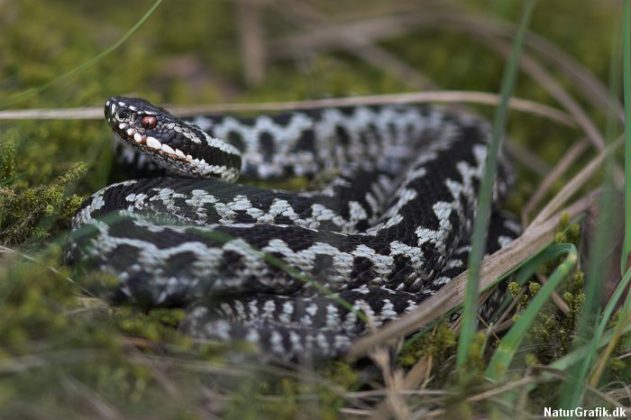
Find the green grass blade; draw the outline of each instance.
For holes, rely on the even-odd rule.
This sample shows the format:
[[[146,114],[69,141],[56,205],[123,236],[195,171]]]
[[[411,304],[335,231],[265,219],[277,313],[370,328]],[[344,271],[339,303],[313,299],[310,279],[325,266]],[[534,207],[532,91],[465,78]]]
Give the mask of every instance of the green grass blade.
[[[500,102],[495,112],[491,142],[487,152],[485,172],[480,189],[472,239],[472,248],[468,263],[469,268],[457,355],[457,364],[459,368],[463,368],[467,359],[470,345],[473,341],[477,326],[477,312],[481,263],[485,249],[487,232],[490,216],[493,185],[495,181],[497,166],[497,158],[505,128],[509,100],[517,77],[518,64],[523,46],[525,33],[528,27],[536,0],[527,0],[524,11],[508,62],[504,72],[500,94]]]
[[[604,312],[603,321],[599,326],[600,331],[602,327],[602,334],[596,339],[584,345],[577,347],[569,353],[549,364],[548,368],[559,371],[568,371],[574,366],[581,362],[592,353],[599,350],[601,348],[609,345],[616,335],[620,336],[631,332],[631,323],[619,323],[620,327],[616,326],[617,330],[604,331],[607,324],[604,319],[609,320],[616,306],[618,301],[626,289],[631,279],[631,271],[629,271],[618,286],[612,296]],[[555,379],[547,372],[542,372],[541,379]],[[526,392],[529,392],[536,388],[536,384],[531,384],[526,387]]]
[[[597,354],[598,343],[611,316],[611,299],[608,305],[610,312],[603,315],[599,323],[602,288],[602,278],[608,276],[607,271],[611,261],[609,246],[613,234],[615,213],[611,210],[614,206],[614,187],[613,182],[614,154],[606,154],[604,178],[598,208],[598,216],[595,231],[589,249],[589,262],[585,279],[585,299],[579,315],[574,340],[573,347],[581,346],[586,343],[589,350],[580,364],[572,369],[562,386],[560,402],[563,408],[572,408],[579,405],[585,392],[586,377],[593,367]],[[619,39],[615,36],[612,48],[610,71],[610,95],[614,100],[619,89],[620,68]],[[616,135],[617,128],[616,118],[612,111],[607,114],[606,132],[605,139],[609,146]]]
[[[604,310],[602,318],[594,333],[593,339],[590,341],[589,346],[590,351],[584,359],[585,368],[593,368],[592,363],[587,363],[587,360],[593,360],[593,355],[598,350],[598,346],[614,311],[617,306],[617,304],[627,287],[631,279],[631,270],[627,270],[623,278],[617,286],[608,303]],[[629,310],[631,299],[627,298],[619,319],[615,328],[614,336],[621,331],[621,321],[627,319],[625,315]],[[591,370],[599,370],[600,366],[598,364]]]
[[[548,368],[559,371],[568,371],[573,366],[584,360],[585,357],[594,350],[592,347],[592,342],[576,348],[564,356],[554,361],[548,365]],[[614,337],[615,330],[605,331],[596,344],[596,350],[597,350],[608,345]],[[621,324],[620,335],[631,333],[631,322],[624,325]],[[554,379],[556,378],[545,371],[541,373],[541,379]],[[536,384],[531,384],[526,387],[526,392],[529,392],[536,388]],[[624,288],[620,288],[621,294]]]
[[[156,0],[149,10],[119,39],[113,44],[93,57],[52,80],[37,87],[31,88],[10,97],[5,102],[0,104],[0,109],[5,109],[21,101],[34,96],[42,92],[51,87],[61,83],[72,76],[89,68],[114,51],[130,38],[148,19],[155,11],[163,0]]]
[[[576,249],[573,244],[556,244],[549,247],[546,251],[542,253],[539,261],[556,258],[559,254],[567,254],[565,260],[557,267],[548,280],[537,293],[530,304],[501,341],[497,349],[486,370],[485,375],[492,380],[497,380],[506,372],[520,344],[542,307],[552,294],[563,279],[565,279],[576,264],[578,258]]]
[[[551,363],[548,367],[554,369],[562,371],[566,371],[572,366],[583,360],[589,352],[593,351],[591,342],[587,344],[577,348],[571,352]],[[613,329],[605,332],[597,343],[597,349],[601,348],[609,344],[614,335]],[[631,323],[623,326],[620,332],[626,334],[631,332]]]
[[[621,260],[622,272],[625,272],[629,264],[628,261],[630,257],[631,247],[631,182],[629,182],[631,177],[631,128],[629,125],[631,121],[631,21],[631,7],[630,0],[624,0],[623,15],[623,78],[624,94],[625,126],[624,134],[625,136],[625,150],[624,152],[625,160],[625,230],[623,252]]]
[[[616,326],[613,330],[605,331],[611,317],[620,299],[631,281],[631,270],[628,270],[621,281],[616,288],[604,310],[602,318],[595,332],[593,340],[581,346],[577,347],[569,353],[553,362],[548,366],[550,368],[562,371],[568,371],[574,366],[583,362],[602,347],[609,346],[614,339],[623,335],[631,332],[631,323],[625,321],[625,309],[622,310],[623,313]],[[628,314],[631,299],[628,298],[625,304]],[[530,385],[528,389],[534,389],[534,385]]]

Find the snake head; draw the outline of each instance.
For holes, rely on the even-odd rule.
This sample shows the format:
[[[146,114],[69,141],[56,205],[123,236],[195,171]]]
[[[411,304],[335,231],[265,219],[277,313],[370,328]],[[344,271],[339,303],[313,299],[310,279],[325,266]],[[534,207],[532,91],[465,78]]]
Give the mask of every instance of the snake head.
[[[238,178],[241,164],[240,152],[236,148],[220,140],[210,136],[198,127],[173,115],[163,108],[153,105],[144,99],[125,97],[111,97],[105,103],[105,118],[111,128],[121,141],[145,154],[161,166],[172,172],[188,177],[217,178],[232,182]]]

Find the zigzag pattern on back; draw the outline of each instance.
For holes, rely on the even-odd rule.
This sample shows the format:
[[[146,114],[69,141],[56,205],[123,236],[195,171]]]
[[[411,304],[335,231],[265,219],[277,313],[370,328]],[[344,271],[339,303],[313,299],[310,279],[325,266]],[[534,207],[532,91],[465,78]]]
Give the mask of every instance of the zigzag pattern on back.
[[[151,305],[189,305],[189,316],[183,328],[199,339],[246,339],[280,356],[291,358],[306,352],[322,355],[341,354],[366,327],[354,311],[338,303],[340,298],[368,315],[377,326],[413,309],[464,269],[479,183],[484,171],[489,125],[469,115],[429,106],[384,106],[298,111],[287,115],[241,119],[234,117],[198,117],[184,122],[141,100],[112,98],[106,107],[106,115],[115,132],[126,144],[176,173],[186,174],[187,162],[193,166],[192,173],[200,174],[231,166],[233,149],[240,152],[244,175],[263,179],[289,175],[312,175],[334,169],[339,175],[320,191],[290,193],[227,183],[218,179],[154,178],[113,184],[92,195],[75,217],[72,228],[81,232],[71,244],[69,258],[117,275],[120,282],[113,295],[116,299]],[[517,234],[515,223],[498,214],[489,250],[497,249]],[[507,190],[511,170],[502,159],[495,196],[498,202]],[[120,109],[128,109],[133,102],[134,109],[119,119]],[[333,298],[322,296],[322,288],[336,294]],[[223,138],[230,146],[218,146]]]

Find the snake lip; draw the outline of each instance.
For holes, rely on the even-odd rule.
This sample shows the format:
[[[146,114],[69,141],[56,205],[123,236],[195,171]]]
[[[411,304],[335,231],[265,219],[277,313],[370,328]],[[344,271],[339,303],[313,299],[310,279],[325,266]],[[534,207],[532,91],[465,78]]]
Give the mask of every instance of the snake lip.
[[[124,143],[133,144],[141,149],[150,153],[158,153],[158,154],[180,162],[189,163],[194,160],[190,154],[186,154],[178,148],[174,148],[166,144],[162,144],[159,140],[154,137],[141,133],[133,128],[127,128],[127,124],[123,123],[119,123],[116,132],[117,138]]]

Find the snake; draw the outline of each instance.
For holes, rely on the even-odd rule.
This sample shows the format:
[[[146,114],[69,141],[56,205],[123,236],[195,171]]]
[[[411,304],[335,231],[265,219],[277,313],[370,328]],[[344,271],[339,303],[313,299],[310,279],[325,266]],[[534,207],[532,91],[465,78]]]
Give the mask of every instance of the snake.
[[[118,96],[105,101],[104,116],[120,147],[119,159],[136,169],[146,166],[162,168],[158,174],[111,184],[87,198],[73,218],[67,260],[75,266],[108,274],[98,290],[114,303],[136,305],[144,308],[183,307],[186,315],[178,328],[198,341],[247,342],[262,354],[275,358],[336,357],[346,353],[355,339],[414,310],[466,268],[480,185],[484,175],[491,130],[487,121],[467,111],[428,104],[382,104],[307,107],[263,115],[200,115],[182,118],[143,99]],[[498,250],[519,235],[519,224],[500,209],[515,176],[509,161],[500,150],[486,252]],[[318,188],[296,191],[262,188],[255,184],[290,177],[321,180]],[[246,183],[234,183],[240,176]]]

